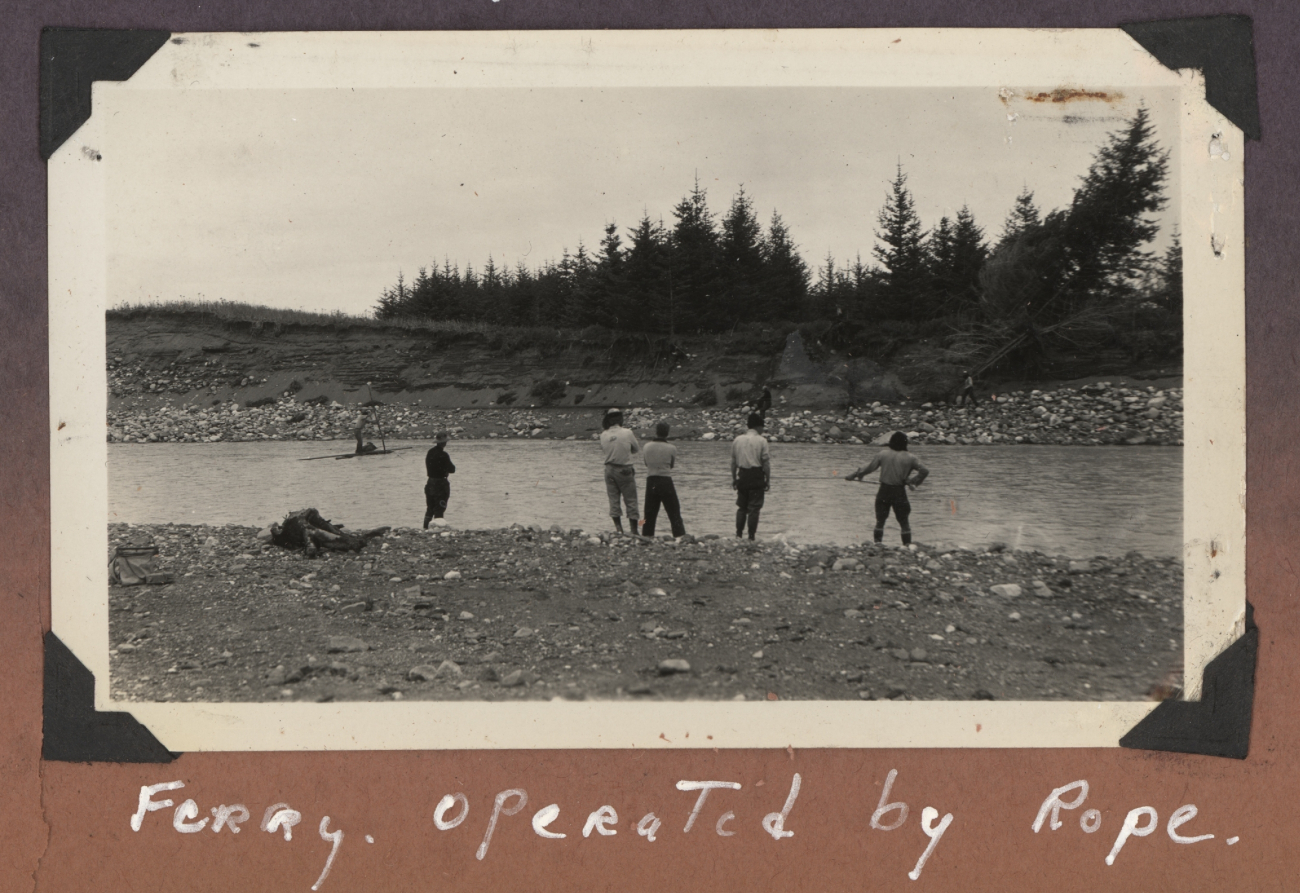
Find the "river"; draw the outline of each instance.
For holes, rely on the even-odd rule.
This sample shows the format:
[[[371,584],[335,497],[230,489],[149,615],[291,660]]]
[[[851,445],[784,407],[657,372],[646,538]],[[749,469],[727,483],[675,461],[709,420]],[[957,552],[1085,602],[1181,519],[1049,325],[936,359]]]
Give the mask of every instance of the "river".
[[[918,542],[968,547],[1002,541],[1010,547],[1078,557],[1121,554],[1133,550],[1164,558],[1182,554],[1182,450],[1176,447],[927,446],[915,451],[931,470],[931,479],[911,495],[913,531]],[[419,525],[423,517],[424,443],[389,443],[412,449],[364,459],[299,461],[304,458],[345,451],[352,444],[341,441],[186,444],[109,444],[109,520],[119,522],[265,525],[298,508],[315,507],[327,517],[355,528]],[[448,450],[455,463],[448,522],[462,528],[500,528],[517,522],[598,531],[610,528],[600,449],[590,441],[453,441]],[[871,537],[875,483],[853,484],[841,479],[874,454],[875,446],[772,444],[773,482],[762,515],[759,538],[781,535],[796,543],[851,544]],[[733,535],[734,497],[729,478],[729,443],[680,442],[676,484],[688,533]],[[897,525],[891,516],[885,541],[899,542]],[[638,490],[644,499],[644,469],[638,468]],[[661,512],[658,532],[670,530]]]

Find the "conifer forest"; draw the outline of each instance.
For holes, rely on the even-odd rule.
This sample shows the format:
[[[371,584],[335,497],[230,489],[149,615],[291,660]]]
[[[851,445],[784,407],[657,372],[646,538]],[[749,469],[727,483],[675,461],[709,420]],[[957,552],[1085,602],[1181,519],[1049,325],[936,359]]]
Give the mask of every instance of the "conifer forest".
[[[1063,358],[1105,354],[1132,363],[1178,362],[1182,351],[1182,270],[1177,229],[1166,235],[1164,251],[1152,249],[1160,230],[1154,215],[1165,209],[1169,161],[1143,108],[1098,146],[1067,207],[1042,210],[1028,188],[1009,198],[1006,218],[993,224],[977,221],[967,208],[928,224],[920,219],[902,164],[874,214],[876,239],[865,257],[806,259],[778,211],[762,222],[743,186],[721,213],[713,208],[699,183],[672,208],[668,219],[647,213],[629,229],[610,222],[596,247],[583,245],[539,266],[498,267],[490,256],[478,267],[445,257],[385,289],[374,311],[379,320],[418,319],[610,331],[611,335],[641,334],[669,347],[683,335],[802,330],[806,342],[887,362],[899,345],[924,341],[939,348],[949,362],[977,370],[1032,377],[1049,373]]]

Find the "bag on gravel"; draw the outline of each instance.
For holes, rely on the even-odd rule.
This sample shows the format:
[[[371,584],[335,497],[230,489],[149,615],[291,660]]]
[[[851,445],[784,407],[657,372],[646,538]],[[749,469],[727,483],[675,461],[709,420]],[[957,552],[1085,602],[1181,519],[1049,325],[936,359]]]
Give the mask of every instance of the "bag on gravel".
[[[118,546],[109,565],[109,579],[111,585],[138,585],[147,584],[156,585],[172,583],[174,579],[172,573],[156,571],[152,563],[158,554],[157,546]]]

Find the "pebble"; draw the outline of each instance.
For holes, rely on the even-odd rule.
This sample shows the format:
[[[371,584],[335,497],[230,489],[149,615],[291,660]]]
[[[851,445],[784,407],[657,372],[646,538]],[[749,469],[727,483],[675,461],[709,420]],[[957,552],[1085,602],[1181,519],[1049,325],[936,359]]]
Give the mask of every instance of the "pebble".
[[[854,570],[861,566],[861,560],[854,558],[837,558],[832,566],[832,571]]]
[[[446,676],[460,677],[462,674],[462,669],[460,665],[449,659],[442,661],[435,670],[435,678]]]
[[[928,654],[924,648],[916,647],[910,650],[909,656],[912,661],[923,662],[927,660]]]
[[[658,672],[662,675],[670,675],[676,673],[689,673],[691,669],[690,663],[686,659],[675,658],[660,661],[658,665]]]
[[[438,673],[438,668],[428,665],[419,665],[410,669],[407,674],[407,679],[413,681],[430,681],[436,678]]]
[[[462,578],[461,572],[454,570],[448,572],[444,575],[443,579],[448,581],[453,580],[457,580]]]
[[[343,636],[332,636],[327,639],[327,653],[345,653],[364,652],[370,650],[370,646],[360,638]]]
[[[1019,597],[1022,593],[1022,588],[1017,584],[1010,583],[1006,584],[996,584],[989,587],[989,592],[992,594],[1005,597]]]

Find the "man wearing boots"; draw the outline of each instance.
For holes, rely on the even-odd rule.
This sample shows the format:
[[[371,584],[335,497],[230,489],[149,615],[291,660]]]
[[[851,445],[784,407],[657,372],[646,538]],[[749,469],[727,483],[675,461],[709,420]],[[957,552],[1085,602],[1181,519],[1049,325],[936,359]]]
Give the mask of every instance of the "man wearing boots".
[[[746,433],[736,438],[732,445],[731,466],[733,486],[737,493],[736,536],[742,537],[747,527],[749,540],[754,540],[766,492],[770,486],[770,455],[768,443],[761,433],[765,423],[762,415],[757,412],[749,414]]]
[[[911,544],[910,513],[911,506],[907,494],[907,488],[916,489],[928,476],[929,470],[912,454],[907,451],[908,439],[903,432],[895,432],[889,442],[889,448],[881,452],[866,466],[847,476],[846,480],[859,481],[866,475],[878,469],[880,485],[875,502],[876,524],[873,533],[875,543],[883,542],[884,526],[892,508],[900,526],[903,545]],[[910,477],[915,471],[915,478]]]
[[[447,508],[450,492],[448,476],[456,470],[452,461],[445,451],[449,435],[445,432],[439,432],[436,436],[436,445],[427,452],[425,462],[428,479],[425,486],[425,491],[427,508],[423,523],[426,530],[432,518],[442,519]]]

